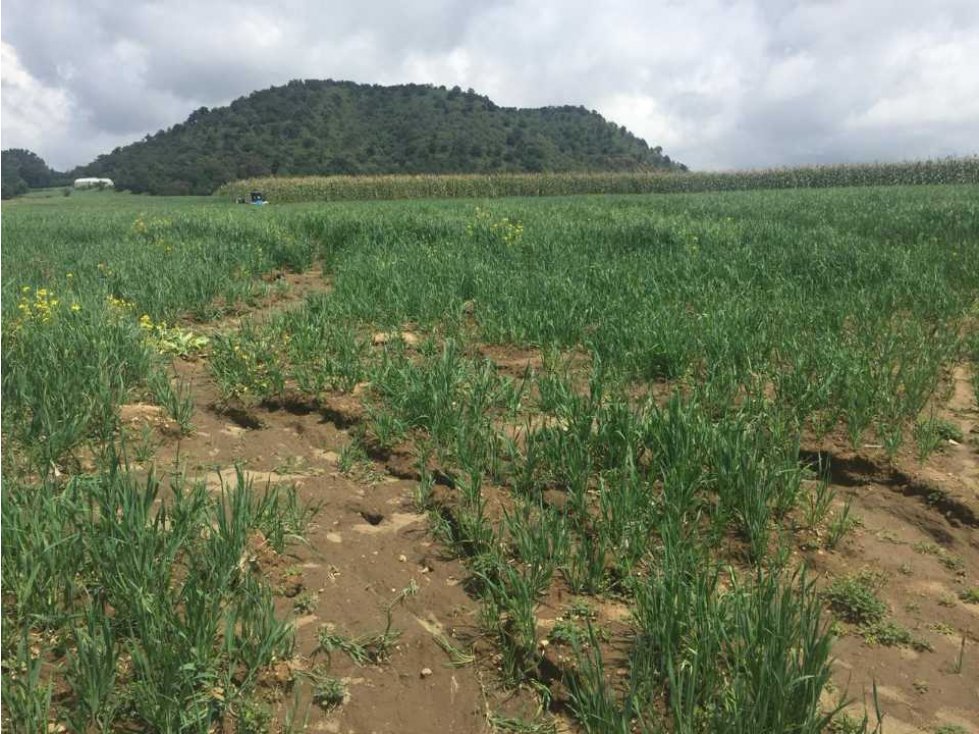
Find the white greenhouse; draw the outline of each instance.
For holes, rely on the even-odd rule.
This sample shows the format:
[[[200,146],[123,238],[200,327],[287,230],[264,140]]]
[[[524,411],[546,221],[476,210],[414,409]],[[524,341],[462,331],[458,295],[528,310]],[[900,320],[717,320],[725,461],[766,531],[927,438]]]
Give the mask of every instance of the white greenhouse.
[[[74,189],[101,188],[111,188],[115,186],[111,178],[105,178],[88,177],[84,178],[79,178],[74,180],[73,185]]]

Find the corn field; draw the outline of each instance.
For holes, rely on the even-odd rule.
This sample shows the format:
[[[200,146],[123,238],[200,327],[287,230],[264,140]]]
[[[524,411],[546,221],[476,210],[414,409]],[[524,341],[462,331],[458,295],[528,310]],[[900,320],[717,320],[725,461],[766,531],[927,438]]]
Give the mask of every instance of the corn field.
[[[295,177],[284,178],[268,177],[237,181],[221,187],[215,195],[234,198],[245,197],[257,189],[275,202],[336,201],[386,199],[483,198],[521,196],[558,196],[582,194],[642,194],[863,186],[945,184],[979,184],[979,157],[967,158],[874,165],[833,165],[752,171],[688,173],[662,172],[636,173],[581,173],[363,176]]]

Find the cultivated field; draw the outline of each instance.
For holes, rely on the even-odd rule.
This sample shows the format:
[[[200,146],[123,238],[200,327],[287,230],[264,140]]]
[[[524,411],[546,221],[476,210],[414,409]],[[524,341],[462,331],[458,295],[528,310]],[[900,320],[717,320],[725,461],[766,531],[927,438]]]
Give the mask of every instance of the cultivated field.
[[[279,203],[384,199],[482,198],[524,196],[558,196],[591,194],[685,193],[777,189],[940,184],[979,184],[979,156],[938,160],[870,165],[834,165],[727,172],[678,172],[672,171],[569,173],[528,173],[334,176],[273,176],[234,181],[221,187],[216,195],[232,198],[247,197],[251,191],[260,190]]]
[[[859,732],[956,732],[977,731],[979,715],[979,187],[944,185],[658,195],[237,206],[215,199],[146,199],[107,192],[31,198],[4,206],[2,302],[3,520],[3,719],[17,731],[690,732]]]

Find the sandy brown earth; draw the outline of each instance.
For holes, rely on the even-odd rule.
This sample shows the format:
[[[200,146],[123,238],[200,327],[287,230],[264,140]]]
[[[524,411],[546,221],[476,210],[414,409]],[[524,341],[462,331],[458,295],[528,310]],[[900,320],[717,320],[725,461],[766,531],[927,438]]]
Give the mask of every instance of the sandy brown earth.
[[[387,662],[359,667],[344,654],[332,654],[330,673],[345,680],[349,695],[342,705],[330,710],[308,706],[309,730],[331,732],[490,732],[493,713],[533,716],[536,701],[528,692],[506,693],[498,685],[491,652],[480,638],[477,603],[464,591],[465,569],[433,541],[426,516],[417,510],[410,455],[361,464],[343,473],[337,464],[362,413],[355,397],[334,395],[315,405],[298,402],[239,411],[222,409],[204,361],[177,361],[177,374],[192,385],[195,399],[194,434],[180,438],[150,406],[125,406],[122,419],[131,426],[154,424],[159,445],[153,460],[157,472],[177,471],[205,479],[218,492],[222,482],[235,481],[235,465],[257,484],[294,483],[304,501],[321,506],[304,544],[294,545],[286,558],[271,558],[256,551],[257,563],[280,588],[279,610],[296,618],[297,655],[268,690],[281,692],[297,681],[302,696],[309,700],[302,673],[328,661],[316,639],[323,624],[354,635],[379,631],[385,626],[385,609],[406,590],[414,592],[392,607],[392,624],[401,634]],[[857,526],[835,551],[816,550],[800,540],[799,552],[819,576],[821,584],[835,576],[867,570],[883,573],[882,595],[894,620],[912,630],[931,650],[874,646],[844,627],[835,647],[835,687],[855,700],[848,709],[859,718],[867,709],[874,723],[873,685],[887,732],[932,732],[944,725],[957,725],[967,732],[979,732],[979,604],[966,604],[958,594],[979,584],[979,416],[966,371],[956,370],[940,414],[960,427],[968,440],[949,444],[922,465],[910,454],[890,463],[875,446],[854,452],[832,439],[807,447],[810,456],[830,459],[838,510],[847,499]],[[288,294],[211,329],[237,328],[241,319],[262,317],[271,308],[287,308],[308,291],[324,287],[321,275],[293,276]],[[515,377],[541,365],[539,354],[486,346],[479,351]],[[543,639],[568,600],[558,595],[541,601],[539,624]],[[598,606],[602,624],[613,630],[625,624],[626,609],[612,602]],[[479,652],[476,663],[455,664],[437,640],[441,635],[462,653]],[[566,721],[558,721],[560,731],[572,729]],[[614,651],[606,664],[616,666]]]
[[[194,435],[162,444],[154,458],[157,472],[182,471],[189,477],[203,477],[215,491],[236,481],[236,465],[259,488],[270,483],[295,484],[302,500],[320,506],[305,543],[292,545],[287,557],[262,568],[280,589],[279,610],[296,618],[296,656],[286,680],[303,680],[302,673],[328,661],[330,674],[345,681],[350,697],[332,712],[309,706],[309,731],[339,732],[488,732],[490,712],[533,713],[532,698],[502,693],[494,681],[491,670],[474,665],[456,665],[435,639],[441,635],[466,654],[478,639],[477,606],[460,585],[467,574],[460,562],[447,557],[430,536],[426,516],[417,510],[414,499],[416,483],[390,476],[380,466],[360,465],[346,476],[336,467],[350,432],[317,413],[259,408],[249,412],[250,419],[237,421],[216,407],[218,397],[201,362],[179,362],[175,368],[193,387],[197,406]],[[319,630],[324,624],[354,636],[384,630],[385,610],[407,588],[414,592],[392,608],[393,628],[401,634],[388,662],[360,667],[343,654],[317,652]]]
[[[460,586],[466,574],[461,563],[448,557],[431,539],[426,518],[413,501],[417,483],[396,478],[379,466],[363,463],[344,475],[337,466],[353,425],[362,418],[358,399],[347,396],[328,398],[320,411],[293,405],[237,410],[223,406],[203,360],[174,362],[177,377],[191,386],[195,403],[193,434],[182,437],[155,405],[135,404],[121,407],[122,424],[135,433],[145,425],[152,426],[158,446],[150,463],[158,474],[179,473],[204,480],[215,493],[236,482],[238,469],[260,490],[270,484],[294,485],[302,502],[320,507],[303,543],[292,545],[285,557],[277,557],[256,538],[252,560],[279,591],[278,610],[296,620],[296,656],[267,682],[267,694],[280,702],[279,721],[290,707],[308,719],[308,730],[330,732],[492,732],[491,714],[532,716],[536,707],[530,695],[499,690],[490,669],[454,660],[436,639],[445,639],[464,655],[478,642],[477,605]],[[271,293],[254,306],[207,325],[192,324],[195,331],[211,334],[238,329],[245,320],[257,322],[300,303],[307,293],[330,288],[318,270],[300,274],[286,273],[272,280],[288,285]],[[318,634],[323,626],[351,636],[384,631],[388,606],[398,640],[387,662],[359,667],[342,652],[328,656],[319,649]],[[303,675],[321,667],[344,682],[347,692],[343,705],[328,710],[309,704],[313,681]]]
[[[891,465],[871,448],[857,454],[839,449],[835,455],[833,478],[840,502],[850,499],[859,524],[836,552],[810,554],[810,565],[827,576],[870,570],[886,574],[881,596],[887,601],[893,618],[934,649],[918,651],[904,647],[870,646],[856,634],[842,636],[835,644],[835,682],[857,700],[849,709],[862,717],[864,704],[873,713],[872,691],[875,681],[886,732],[932,732],[943,726],[960,726],[964,732],[979,732],[979,604],[965,604],[958,595],[979,583],[979,413],[966,370],[958,367],[951,376],[950,396],[939,415],[959,427],[967,441],[950,442],[923,464],[905,455]]]

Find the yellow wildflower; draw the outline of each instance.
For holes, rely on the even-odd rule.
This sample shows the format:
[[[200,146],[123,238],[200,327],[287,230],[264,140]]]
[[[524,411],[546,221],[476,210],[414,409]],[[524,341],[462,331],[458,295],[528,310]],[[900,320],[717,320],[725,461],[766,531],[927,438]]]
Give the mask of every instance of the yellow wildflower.
[[[107,296],[107,300],[110,307],[115,310],[120,311],[130,310],[134,304],[121,298],[117,298],[111,294]]]

